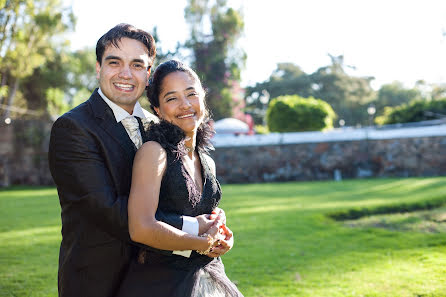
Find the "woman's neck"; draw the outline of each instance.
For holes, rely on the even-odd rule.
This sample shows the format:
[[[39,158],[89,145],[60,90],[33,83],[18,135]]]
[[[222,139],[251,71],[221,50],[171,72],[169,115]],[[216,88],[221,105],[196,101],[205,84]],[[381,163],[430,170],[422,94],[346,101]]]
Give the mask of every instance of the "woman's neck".
[[[191,136],[187,136],[185,142],[185,146],[187,151],[187,155],[191,158],[193,158],[195,150],[196,144],[196,134],[195,134]]]

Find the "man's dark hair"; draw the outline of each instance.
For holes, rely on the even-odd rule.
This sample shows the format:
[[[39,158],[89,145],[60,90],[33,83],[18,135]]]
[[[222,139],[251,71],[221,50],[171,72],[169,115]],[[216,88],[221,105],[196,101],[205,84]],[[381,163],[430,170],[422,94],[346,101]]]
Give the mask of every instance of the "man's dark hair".
[[[155,42],[153,36],[149,33],[143,30],[138,29],[131,25],[123,23],[121,23],[112,28],[99,39],[96,46],[96,55],[98,63],[101,65],[103,55],[105,50],[107,46],[112,45],[119,48],[118,42],[123,38],[128,38],[132,39],[137,40],[144,44],[148,50],[149,62],[150,67],[153,63],[156,55],[156,51]]]

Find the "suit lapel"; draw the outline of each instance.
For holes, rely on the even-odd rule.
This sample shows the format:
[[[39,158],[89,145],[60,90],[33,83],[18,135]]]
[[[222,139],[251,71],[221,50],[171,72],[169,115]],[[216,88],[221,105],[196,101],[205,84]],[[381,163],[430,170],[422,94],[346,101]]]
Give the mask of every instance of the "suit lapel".
[[[135,118],[137,119],[139,126],[140,132],[142,137],[143,143],[147,142],[148,140],[147,134],[144,128],[144,126],[141,119],[138,117]]]
[[[102,128],[123,148],[130,160],[132,160],[136,150],[134,143],[130,139],[125,129],[121,123],[117,123],[112,110],[111,109],[100,96],[96,89],[88,101],[91,105],[94,115],[98,121],[99,126]]]

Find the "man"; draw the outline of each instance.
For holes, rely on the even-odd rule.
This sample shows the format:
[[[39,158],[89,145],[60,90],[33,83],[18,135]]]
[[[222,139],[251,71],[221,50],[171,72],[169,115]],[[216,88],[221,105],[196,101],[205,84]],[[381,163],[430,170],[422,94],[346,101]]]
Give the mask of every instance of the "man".
[[[62,229],[62,240],[60,248],[58,282],[59,296],[106,297],[113,296],[117,290],[126,271],[132,251],[132,247],[128,231],[127,202],[130,189],[133,158],[137,149],[143,142],[141,131],[144,122],[155,121],[155,117],[142,109],[137,101],[145,90],[156,53],[155,44],[151,35],[128,24],[120,24],[113,28],[99,39],[96,49],[97,61],[96,67],[99,86],[87,101],[62,116],[54,123],[51,133],[49,152],[49,163],[52,176],[57,186],[61,207]],[[192,234],[200,234],[206,231],[215,221],[204,215],[194,218],[159,212],[157,218],[179,229]],[[187,252],[175,252],[184,256],[188,256]],[[228,250],[219,250],[220,255]]]

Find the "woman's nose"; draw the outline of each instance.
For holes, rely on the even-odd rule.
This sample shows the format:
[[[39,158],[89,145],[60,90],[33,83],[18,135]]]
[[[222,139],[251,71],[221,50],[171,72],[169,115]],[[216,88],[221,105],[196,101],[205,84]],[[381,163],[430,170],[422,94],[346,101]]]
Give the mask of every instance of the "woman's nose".
[[[181,106],[183,108],[188,108],[192,105],[191,104],[188,98],[187,97],[183,97],[182,99]]]

